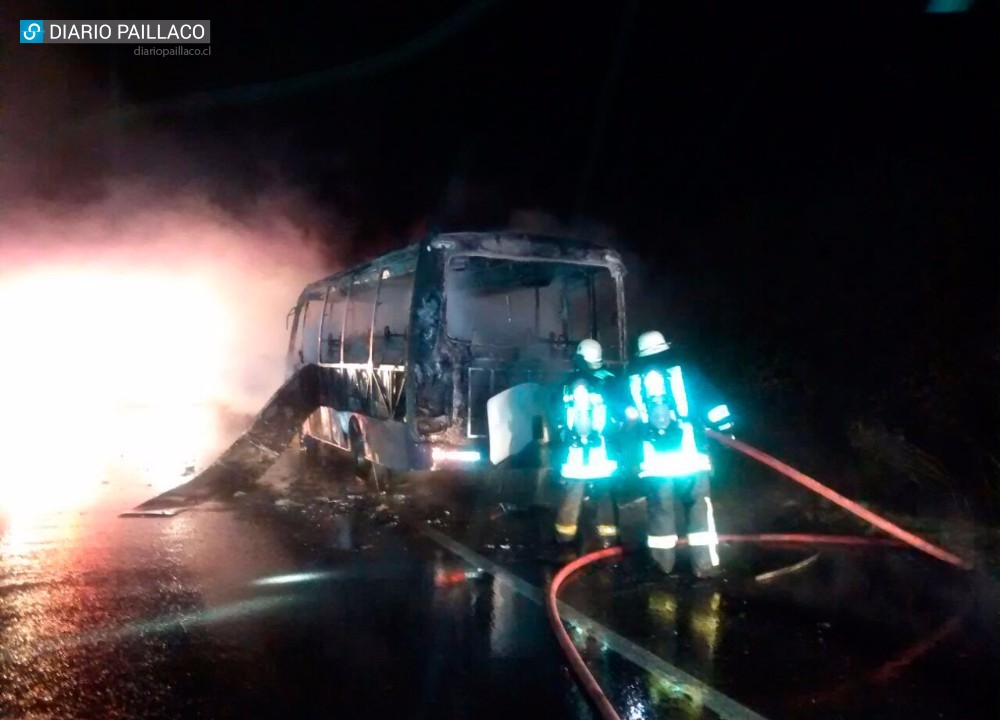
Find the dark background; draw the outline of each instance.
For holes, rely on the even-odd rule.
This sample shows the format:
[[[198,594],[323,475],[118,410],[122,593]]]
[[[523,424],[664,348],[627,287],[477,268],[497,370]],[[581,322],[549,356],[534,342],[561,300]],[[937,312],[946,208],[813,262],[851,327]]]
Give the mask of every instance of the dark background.
[[[106,2],[84,13],[78,3],[21,9],[21,17],[208,18],[213,22],[212,57],[141,58],[130,47],[47,47],[89,72],[84,91],[67,81],[64,64],[42,69],[44,82],[80,96],[58,126],[38,130],[52,157],[33,169],[34,191],[51,196],[92,197],[106,177],[160,175],[169,186],[205,182],[217,203],[237,210],[279,181],[339,218],[327,241],[338,262],[348,265],[435,229],[525,227],[582,235],[620,248],[632,265],[632,332],[658,326],[695,351],[741,411],[744,430],[813,470],[838,473],[865,497],[928,513],[945,498],[987,515],[1000,511],[997,255],[997,4],[978,1],[965,14],[927,14],[922,2],[508,2],[283,3],[265,11],[236,3],[176,2],[167,11]],[[196,172],[163,157],[163,137],[173,151],[198,159]]]

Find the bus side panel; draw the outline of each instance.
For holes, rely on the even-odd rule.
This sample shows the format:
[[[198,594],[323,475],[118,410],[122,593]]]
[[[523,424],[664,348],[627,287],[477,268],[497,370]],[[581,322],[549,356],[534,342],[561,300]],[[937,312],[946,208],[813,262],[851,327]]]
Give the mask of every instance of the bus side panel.
[[[341,413],[334,409],[329,407],[320,407],[322,427],[328,441],[344,449],[349,449],[348,438],[346,431],[347,425],[342,422]]]
[[[377,419],[362,415],[356,415],[365,438],[366,456],[371,460],[390,469],[403,471],[411,469],[407,449],[407,425],[403,422]]]
[[[349,447],[347,432],[349,418],[353,414],[344,409],[348,406],[345,370],[326,366],[319,366],[318,380],[319,409],[310,416],[303,425],[303,431],[307,434],[324,441],[333,443],[345,449]]]
[[[340,430],[336,411],[328,407],[321,406],[311,414],[304,424],[304,431],[309,435],[325,442],[332,443],[346,448],[343,434]]]
[[[334,367],[320,366],[319,400],[320,405],[338,410],[348,410],[348,402],[347,371]]]
[[[331,442],[346,450],[350,449],[348,429],[351,413],[340,411],[334,408],[323,408],[329,414],[329,427]]]

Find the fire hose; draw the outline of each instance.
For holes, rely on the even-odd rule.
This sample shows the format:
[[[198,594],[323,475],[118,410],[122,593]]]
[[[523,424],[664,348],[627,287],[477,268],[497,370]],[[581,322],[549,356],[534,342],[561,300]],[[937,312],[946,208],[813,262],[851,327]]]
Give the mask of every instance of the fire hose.
[[[971,563],[909,532],[822,484],[813,478],[761,451],[728,435],[709,430],[707,432],[712,438],[772,468],[787,477],[901,541],[933,557],[960,568],[967,570],[973,568]]]
[[[944,562],[965,570],[972,569],[972,563],[909,532],[772,456],[730,436],[708,430],[709,435],[721,443],[766,465],[887,533],[897,540]],[[624,552],[620,545],[585,555],[563,566],[554,577],[548,589],[545,605],[551,626],[575,676],[603,720],[620,720],[620,717],[573,643],[563,624],[558,607],[560,589],[571,576],[586,566],[604,559],[620,557]],[[719,535],[718,542],[733,543],[739,542],[777,544],[852,545],[877,544],[881,539],[875,538],[814,534],[752,534],[748,535]],[[685,539],[680,539],[678,545],[686,544]]]

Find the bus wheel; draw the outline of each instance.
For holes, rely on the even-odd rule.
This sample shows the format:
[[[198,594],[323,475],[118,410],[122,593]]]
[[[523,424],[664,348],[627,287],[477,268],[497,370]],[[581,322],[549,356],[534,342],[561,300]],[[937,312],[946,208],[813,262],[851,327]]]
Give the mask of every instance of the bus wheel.
[[[371,472],[372,463],[366,459],[364,440],[359,427],[356,421],[352,419],[349,429],[349,440],[351,452],[353,457],[354,471],[356,477],[362,480],[367,480]]]
[[[320,444],[318,440],[308,435],[302,435],[300,439],[300,447],[307,462],[314,463],[318,461],[320,457]]]
[[[366,458],[364,438],[356,421],[352,421],[350,427],[350,444],[354,462],[354,475],[371,489],[381,493],[387,491],[390,480],[390,469]]]

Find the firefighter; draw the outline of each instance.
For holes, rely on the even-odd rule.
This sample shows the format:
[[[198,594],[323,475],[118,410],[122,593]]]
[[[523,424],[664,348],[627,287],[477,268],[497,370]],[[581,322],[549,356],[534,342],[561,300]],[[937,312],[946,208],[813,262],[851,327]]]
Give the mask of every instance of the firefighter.
[[[674,503],[688,508],[686,527],[694,574],[700,578],[719,575],[718,541],[710,492],[711,461],[706,448],[705,425],[721,431],[732,429],[733,421],[725,404],[705,405],[703,401],[710,398],[712,391],[707,384],[693,385],[661,333],[653,331],[642,334],[638,339],[637,358],[630,365],[628,375],[629,394],[638,424],[637,461],[640,478],[646,479],[648,517],[647,544],[654,562],[667,574],[673,570],[678,539]],[[689,393],[697,387],[702,393]]]
[[[585,493],[596,502],[597,534],[606,546],[618,538],[611,484],[619,465],[608,445],[608,433],[615,423],[608,401],[614,376],[603,365],[602,346],[594,339],[585,339],[579,343],[573,358],[574,368],[563,384],[559,412],[559,424],[562,447],[559,470],[562,486],[562,497],[559,504],[555,524],[556,539],[564,547],[577,540],[579,516]]]

